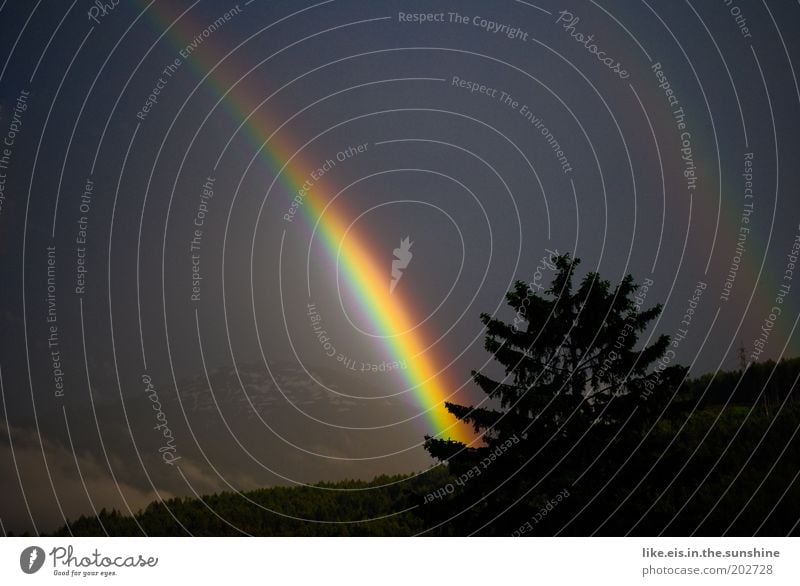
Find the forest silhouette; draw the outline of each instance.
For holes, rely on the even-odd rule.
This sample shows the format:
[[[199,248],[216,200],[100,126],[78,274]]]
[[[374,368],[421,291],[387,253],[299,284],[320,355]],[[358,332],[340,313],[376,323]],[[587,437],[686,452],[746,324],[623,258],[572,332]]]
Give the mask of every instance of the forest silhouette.
[[[359,536],[452,535],[699,535],[797,535],[800,516],[800,460],[798,383],[800,358],[741,364],[741,369],[688,378],[686,368],[664,360],[674,342],[664,335],[640,342],[662,310],[629,275],[614,286],[594,271],[576,279],[579,261],[567,254],[554,259],[555,272],[549,288],[540,293],[519,280],[505,298],[518,319],[512,325],[495,316],[480,315],[486,331],[485,347],[497,362],[491,372],[473,372],[471,377],[486,397],[479,405],[446,404],[449,412],[476,431],[478,448],[445,439],[427,437],[424,446],[433,459],[432,467],[422,473],[294,487],[276,487],[155,502],[131,517],[114,510],[79,518],[58,529],[55,535],[174,535]]]

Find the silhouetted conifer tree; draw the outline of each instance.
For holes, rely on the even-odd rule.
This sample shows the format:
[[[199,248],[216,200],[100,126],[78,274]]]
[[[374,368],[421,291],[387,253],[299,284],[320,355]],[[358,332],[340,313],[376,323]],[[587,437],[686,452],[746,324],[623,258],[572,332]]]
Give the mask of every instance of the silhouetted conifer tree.
[[[455,482],[452,498],[433,499],[437,516],[453,516],[459,532],[481,529],[485,524],[495,532],[512,529],[551,496],[567,490],[580,475],[591,472],[593,478],[602,478],[636,441],[649,418],[668,399],[686,369],[657,363],[669,349],[670,339],[663,335],[640,348],[637,341],[663,309],[659,304],[645,310],[647,288],[638,286],[629,274],[616,287],[593,271],[585,275],[575,289],[572,278],[580,261],[567,254],[554,259],[555,272],[550,287],[540,295],[533,286],[519,280],[505,298],[517,317],[512,324],[485,313],[480,316],[486,329],[485,348],[504,369],[501,377],[473,370],[472,377],[488,399],[480,406],[446,403],[448,411],[473,427],[486,445],[472,449],[456,441],[426,438],[425,448],[435,458],[448,463]],[[515,513],[500,526],[493,520],[508,508]]]

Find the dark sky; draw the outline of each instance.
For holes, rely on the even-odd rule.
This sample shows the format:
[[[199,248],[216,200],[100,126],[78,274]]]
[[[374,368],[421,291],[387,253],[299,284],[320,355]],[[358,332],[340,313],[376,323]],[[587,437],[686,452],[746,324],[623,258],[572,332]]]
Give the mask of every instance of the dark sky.
[[[317,185],[342,209],[390,280],[393,250],[409,235],[414,255],[397,288],[424,325],[433,360],[461,390],[462,402],[480,400],[468,372],[487,363],[479,313],[512,317],[502,299],[514,279],[547,283],[551,272],[538,268],[551,251],[571,252],[612,282],[632,273],[638,281],[652,280],[645,305],[664,303],[664,312],[647,336],[683,333],[674,358],[697,374],[738,368],[740,351],[758,361],[796,355],[800,281],[793,279],[792,248],[800,234],[797,167],[800,96],[794,65],[800,58],[800,6],[787,2],[552,2],[254,1],[248,5],[219,2],[124,2],[104,13],[88,2],[2,2],[0,15],[0,259],[2,413],[0,423],[1,519],[6,530],[45,530],[94,506],[138,507],[156,496],[414,471],[431,465],[418,443],[429,430],[399,371],[361,374],[326,356],[308,321],[307,304],[314,303],[337,350],[361,364],[393,360],[343,273],[301,212],[290,225],[284,219],[300,179],[351,145],[368,145],[363,153],[336,163]],[[199,260],[201,299],[193,302],[191,243],[199,204],[206,204]],[[155,423],[168,420],[182,466],[166,465]],[[296,151],[301,161],[276,181],[276,173]],[[153,393],[162,405],[163,421],[152,415]],[[160,91],[147,113],[142,109],[156,86]],[[202,41],[191,54],[181,55],[195,38]]]

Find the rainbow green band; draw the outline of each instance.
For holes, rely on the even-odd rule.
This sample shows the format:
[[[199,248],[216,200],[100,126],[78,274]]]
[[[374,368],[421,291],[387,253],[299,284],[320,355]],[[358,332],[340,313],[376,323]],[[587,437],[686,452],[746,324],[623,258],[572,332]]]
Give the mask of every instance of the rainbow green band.
[[[428,419],[431,429],[427,430],[432,436],[467,442],[473,440],[469,427],[458,422],[445,408],[444,402],[451,397],[450,386],[444,382],[445,375],[436,368],[420,329],[416,327],[408,307],[400,296],[389,292],[389,261],[378,265],[369,253],[370,249],[352,228],[342,209],[327,205],[329,199],[320,190],[312,189],[307,193],[302,207],[310,226],[317,224],[321,241],[332,262],[339,260],[348,290],[357,298],[376,333],[380,334],[393,361],[404,362],[407,368],[396,370],[404,376],[409,391],[413,393],[417,403]],[[266,118],[263,109],[253,110],[257,100],[249,99],[242,85],[233,73],[228,73],[215,59],[208,62],[218,64],[208,68],[201,67],[201,57],[208,56],[210,43],[206,41],[184,60],[222,98],[223,107],[235,122],[242,123],[243,132],[292,198],[302,188],[308,173],[293,149],[279,142],[277,135],[270,139],[267,129],[276,128]],[[166,4],[152,4],[148,12],[160,31],[167,30],[165,37],[179,50],[187,45],[202,27],[192,27],[177,14],[168,14]]]

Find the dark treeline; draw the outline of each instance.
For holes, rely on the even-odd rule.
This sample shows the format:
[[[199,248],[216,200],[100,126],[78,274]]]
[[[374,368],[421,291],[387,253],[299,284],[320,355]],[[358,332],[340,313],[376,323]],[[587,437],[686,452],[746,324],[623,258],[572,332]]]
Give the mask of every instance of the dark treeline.
[[[553,261],[556,269],[551,287],[541,296],[519,281],[506,297],[516,316],[513,326],[490,314],[481,316],[486,329],[486,348],[506,373],[499,381],[482,372],[471,373],[476,384],[489,398],[482,406],[446,404],[450,412],[481,435],[482,446],[471,448],[454,441],[426,438],[426,450],[440,464],[417,476],[379,477],[370,482],[350,481],[306,487],[276,487],[239,494],[223,493],[197,499],[181,498],[152,504],[132,518],[113,511],[78,519],[59,529],[57,535],[526,535],[797,535],[800,516],[800,404],[797,383],[800,373],[800,359],[742,365],[742,370],[687,378],[686,368],[661,362],[672,342],[664,335],[643,346],[638,341],[661,311],[660,305],[645,309],[643,291],[629,275],[614,287],[591,271],[573,286],[578,260],[564,254]]]
[[[482,534],[551,534],[587,535],[599,528],[599,534],[656,534],[685,535],[698,529],[698,535],[720,535],[730,526],[729,535],[786,535],[800,515],[800,488],[794,475],[800,461],[800,441],[795,435],[800,417],[796,386],[789,384],[795,395],[782,407],[766,410],[760,402],[753,408],[738,403],[725,408],[709,403],[690,415],[689,401],[667,418],[662,419],[622,472],[605,489],[604,469],[597,467],[573,486],[566,480],[567,499],[541,492],[530,495],[524,517],[512,511]],[[430,527],[442,510],[444,499],[428,496],[448,487],[460,488],[445,466],[438,466],[415,478],[398,476],[377,478],[370,482],[354,481],[320,484],[331,491],[308,487],[274,487],[241,494],[220,493],[198,499],[178,498],[152,504],[132,518],[115,511],[102,511],[98,517],[83,516],[56,531],[55,536],[152,535],[164,536],[197,535],[353,536],[388,535],[414,535]],[[752,365],[753,380],[763,381],[773,369],[777,378],[794,382],[800,374],[800,359]],[[465,526],[469,521],[458,517],[430,534],[467,534],[478,528]],[[728,395],[740,377],[740,371],[718,373],[717,378],[730,381]],[[688,388],[702,392],[707,376],[689,381]],[[653,470],[635,492],[631,489],[655,463]],[[389,487],[357,491],[347,489],[386,485]],[[290,517],[329,521],[325,523],[299,521]],[[369,522],[338,522],[387,517]],[[715,384],[714,389],[723,396],[723,386]],[[674,480],[656,503],[655,498]],[[677,430],[685,423],[680,435],[675,440]],[[750,390],[756,396],[762,386]],[[563,475],[570,474],[566,462]],[[416,505],[410,512],[397,513]]]
[[[420,493],[435,489],[446,481],[447,471],[443,466],[424,474],[416,476],[380,476],[371,481],[343,481],[335,483],[320,483],[314,486],[276,487],[256,490],[238,494],[227,492],[196,498],[177,498],[152,503],[133,517],[122,515],[117,510],[101,511],[98,516],[82,517],[55,532],[56,536],[140,536],[144,534],[155,536],[239,536],[243,535],[280,536],[365,536],[410,535],[423,530],[422,518],[404,510],[414,509]]]

